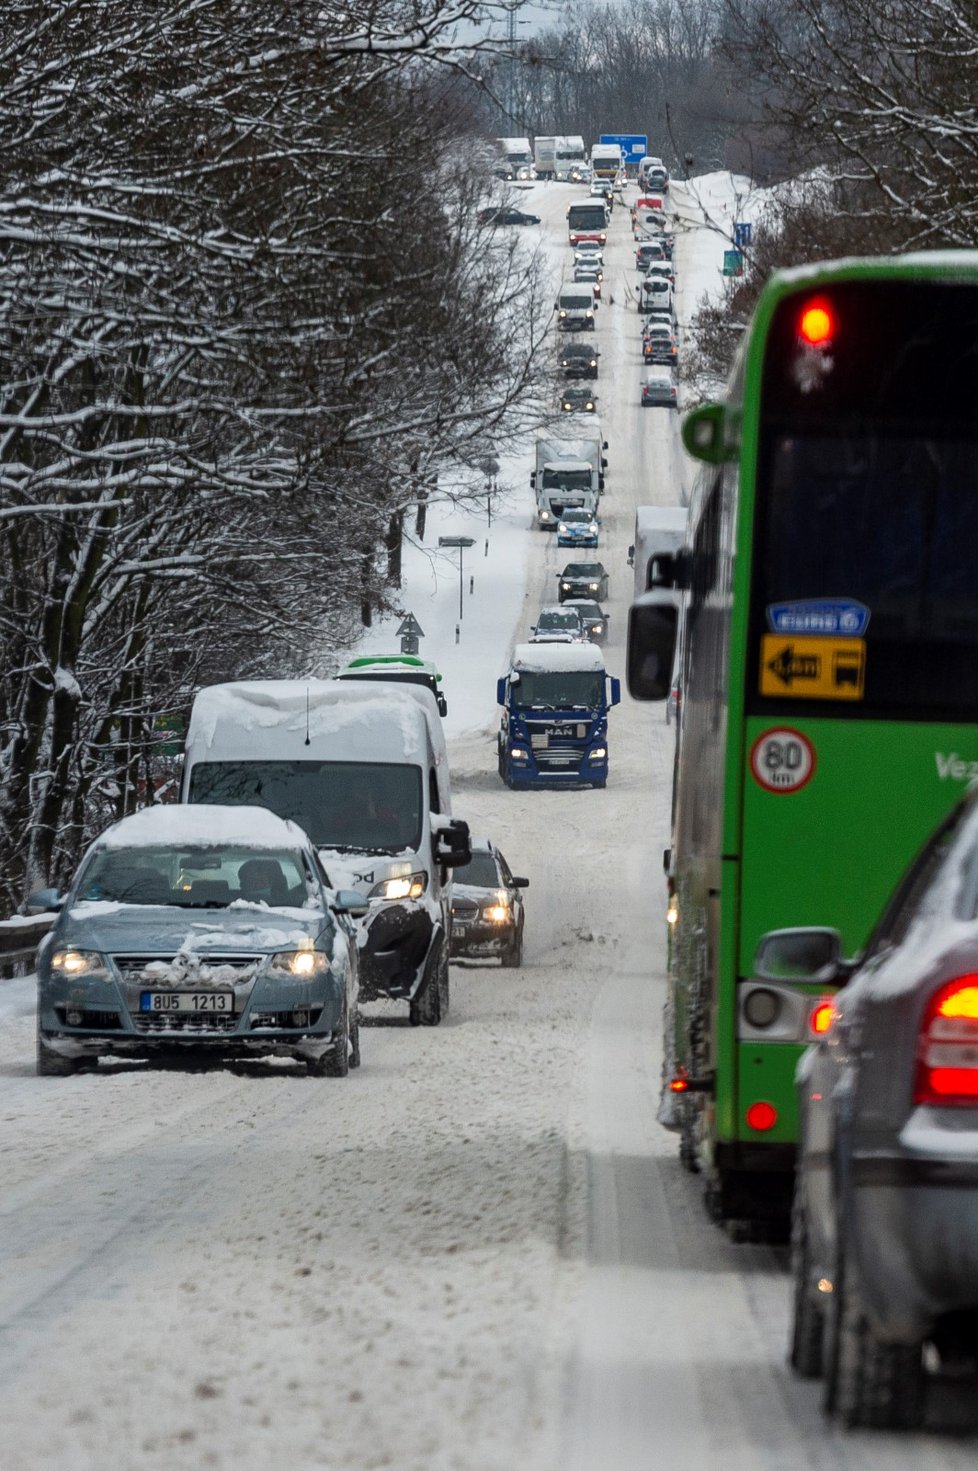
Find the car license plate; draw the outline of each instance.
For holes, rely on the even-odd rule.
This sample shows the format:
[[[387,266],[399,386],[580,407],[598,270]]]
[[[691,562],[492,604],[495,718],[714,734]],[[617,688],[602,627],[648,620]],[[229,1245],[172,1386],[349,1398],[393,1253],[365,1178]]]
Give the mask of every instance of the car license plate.
[[[468,925],[464,923],[459,923],[453,920],[452,925],[452,933],[460,937],[464,937],[466,934],[468,929]]]
[[[209,1014],[213,1013],[230,1014],[234,1012],[234,994],[230,991],[144,991],[140,993],[140,1011],[146,1013]]]

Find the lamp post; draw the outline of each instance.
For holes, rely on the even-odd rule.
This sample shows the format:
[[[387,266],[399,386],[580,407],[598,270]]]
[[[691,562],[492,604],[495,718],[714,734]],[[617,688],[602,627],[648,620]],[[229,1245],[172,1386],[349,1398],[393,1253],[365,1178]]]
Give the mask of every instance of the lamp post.
[[[461,536],[449,537],[439,536],[438,542],[439,548],[457,548],[459,553],[459,618],[461,621],[463,614],[463,568],[464,548],[473,546],[475,539]]]

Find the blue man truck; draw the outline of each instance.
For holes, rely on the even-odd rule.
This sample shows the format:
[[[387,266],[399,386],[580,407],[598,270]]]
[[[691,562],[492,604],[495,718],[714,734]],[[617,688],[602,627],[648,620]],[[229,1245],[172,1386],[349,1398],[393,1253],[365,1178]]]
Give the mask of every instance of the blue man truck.
[[[509,670],[497,683],[497,701],[503,708],[498,744],[499,775],[512,788],[579,786],[605,787],[608,774],[607,718],[609,709],[620,702],[620,680],[607,675],[600,649],[589,643],[526,643],[516,645]]]

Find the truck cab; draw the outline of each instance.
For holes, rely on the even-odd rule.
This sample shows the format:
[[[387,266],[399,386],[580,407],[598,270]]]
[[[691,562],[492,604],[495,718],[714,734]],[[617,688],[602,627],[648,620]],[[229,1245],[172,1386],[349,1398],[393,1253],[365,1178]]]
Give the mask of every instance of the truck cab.
[[[608,772],[607,711],[620,701],[620,680],[607,676],[601,651],[592,644],[526,644],[516,645],[508,672],[497,681],[497,701],[503,708],[498,743],[498,768],[501,779],[511,788],[536,788],[578,786],[606,787]]]

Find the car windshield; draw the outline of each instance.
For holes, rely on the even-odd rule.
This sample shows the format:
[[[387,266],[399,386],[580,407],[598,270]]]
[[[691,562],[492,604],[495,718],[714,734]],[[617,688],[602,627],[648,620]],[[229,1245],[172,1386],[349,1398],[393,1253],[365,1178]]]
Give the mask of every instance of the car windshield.
[[[590,524],[592,518],[589,512],[576,510],[569,510],[564,513],[562,519],[565,524],[572,525],[585,525]]]
[[[279,907],[302,906],[309,897],[301,858],[298,854],[215,843],[198,847],[166,845],[96,850],[79,875],[76,901],[110,901],[126,905],[164,905],[188,908],[225,908],[239,900]]]
[[[537,624],[537,629],[556,629],[562,631],[576,631],[579,627],[579,620],[576,613],[562,610],[555,610],[549,611],[545,610],[540,613]]]
[[[514,688],[514,704],[519,708],[548,709],[596,709],[602,704],[604,693],[604,676],[601,671],[561,670],[521,672],[519,681]]]
[[[495,888],[501,887],[494,857],[487,851],[473,850],[471,862],[465,866],[464,873],[460,869],[457,882],[476,887]]]
[[[312,761],[239,761],[195,763],[190,774],[190,801],[232,805],[259,805],[300,825],[317,847],[343,851],[393,853],[417,849],[421,841],[422,773],[419,767],[407,764]]]
[[[602,564],[579,564],[571,563],[566,566],[562,575],[566,578],[585,578],[598,581],[603,572]]]

